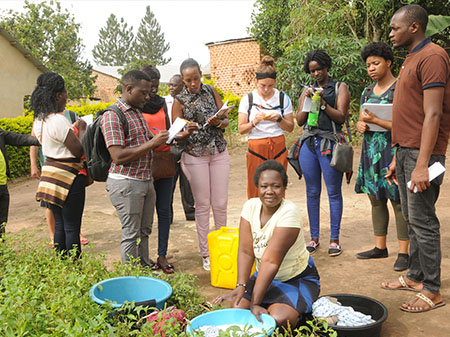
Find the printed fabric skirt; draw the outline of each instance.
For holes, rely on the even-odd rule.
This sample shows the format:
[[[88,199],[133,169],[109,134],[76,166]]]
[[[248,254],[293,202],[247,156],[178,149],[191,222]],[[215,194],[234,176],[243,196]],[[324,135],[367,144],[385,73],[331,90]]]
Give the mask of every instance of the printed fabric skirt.
[[[261,305],[266,308],[273,304],[278,303],[286,304],[297,310],[300,315],[312,312],[312,305],[318,298],[320,291],[320,277],[313,261],[311,257],[309,257],[308,265],[302,273],[284,282],[273,280],[267,290]],[[255,272],[250,278],[247,284],[247,290],[243,297],[249,301],[251,301],[252,294],[258,272]]]
[[[364,133],[360,163],[358,170],[355,188],[355,192],[375,195],[377,200],[389,199],[395,201],[399,201],[400,199],[398,188],[395,184],[390,185],[385,177],[387,169],[393,158],[395,150],[392,146],[391,132],[376,132],[368,131]]]

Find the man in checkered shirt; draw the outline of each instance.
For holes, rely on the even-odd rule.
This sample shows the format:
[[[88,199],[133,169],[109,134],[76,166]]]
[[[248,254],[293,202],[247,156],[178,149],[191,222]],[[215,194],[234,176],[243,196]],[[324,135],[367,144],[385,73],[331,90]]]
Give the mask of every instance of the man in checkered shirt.
[[[122,95],[115,104],[126,116],[128,125],[123,125],[115,112],[109,111],[104,113],[101,124],[101,128],[105,138],[106,145],[111,155],[112,162],[106,183],[106,189],[109,193],[110,199],[118,214],[122,227],[121,256],[123,261],[128,261],[132,258],[140,258],[141,265],[153,267],[154,263],[149,259],[148,238],[152,230],[154,206],[156,198],[150,171],[151,151],[168,140],[168,132],[164,130],[152,136],[147,124],[140,111],[150,97],[151,81],[146,74],[138,70],[133,70],[126,73],[122,79]],[[129,127],[126,133],[124,127]]]

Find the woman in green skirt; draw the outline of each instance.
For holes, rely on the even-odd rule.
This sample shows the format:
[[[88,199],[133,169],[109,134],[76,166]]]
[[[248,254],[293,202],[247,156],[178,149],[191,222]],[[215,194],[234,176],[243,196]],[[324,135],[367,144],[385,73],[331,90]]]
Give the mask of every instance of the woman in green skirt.
[[[388,257],[386,242],[387,230],[389,222],[389,213],[387,205],[388,198],[394,210],[399,248],[398,256],[393,269],[400,272],[408,268],[408,254],[409,240],[407,224],[401,211],[399,192],[396,185],[389,185],[385,176],[389,165],[394,155],[396,149],[392,147],[391,136],[392,122],[378,117],[363,106],[364,103],[391,104],[393,100],[396,80],[391,71],[394,56],[391,47],[382,41],[368,44],[362,51],[361,56],[367,67],[368,74],[375,82],[364,89],[361,99],[360,117],[356,129],[364,135],[362,147],[361,158],[356,181],[355,192],[367,194],[372,205],[372,220],[375,237],[375,247],[370,250],[358,253],[357,258],[361,259],[384,258]]]

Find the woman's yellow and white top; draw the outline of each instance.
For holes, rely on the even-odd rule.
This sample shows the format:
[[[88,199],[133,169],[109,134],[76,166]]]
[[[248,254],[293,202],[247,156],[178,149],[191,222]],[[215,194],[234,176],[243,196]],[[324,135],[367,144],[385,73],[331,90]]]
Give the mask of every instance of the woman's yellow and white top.
[[[302,217],[300,211],[294,203],[288,200],[283,199],[279,208],[261,229],[260,217],[261,213],[262,203],[259,198],[251,198],[244,205],[241,214],[242,218],[250,222],[253,240],[253,247],[256,264],[256,270],[259,270],[263,256],[276,227],[284,227],[299,228],[300,230],[296,241],[290,248],[286,254],[274,279],[283,282],[292,278],[304,271],[308,264],[309,254],[306,248],[302,226]]]

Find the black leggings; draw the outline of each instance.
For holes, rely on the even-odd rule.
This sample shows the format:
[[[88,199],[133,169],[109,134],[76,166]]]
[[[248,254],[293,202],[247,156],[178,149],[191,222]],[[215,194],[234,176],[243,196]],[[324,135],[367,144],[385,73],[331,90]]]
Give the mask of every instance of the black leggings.
[[[8,218],[9,205],[10,201],[10,197],[7,185],[0,185],[0,235],[1,235],[5,232],[5,228]]]
[[[60,252],[66,255],[71,249],[76,248],[76,258],[81,254],[80,232],[82,217],[85,201],[85,176],[81,175],[78,175],[73,182],[67,197],[62,208],[53,204],[50,204],[50,208],[54,214],[55,220],[55,229],[54,242],[56,251]]]

